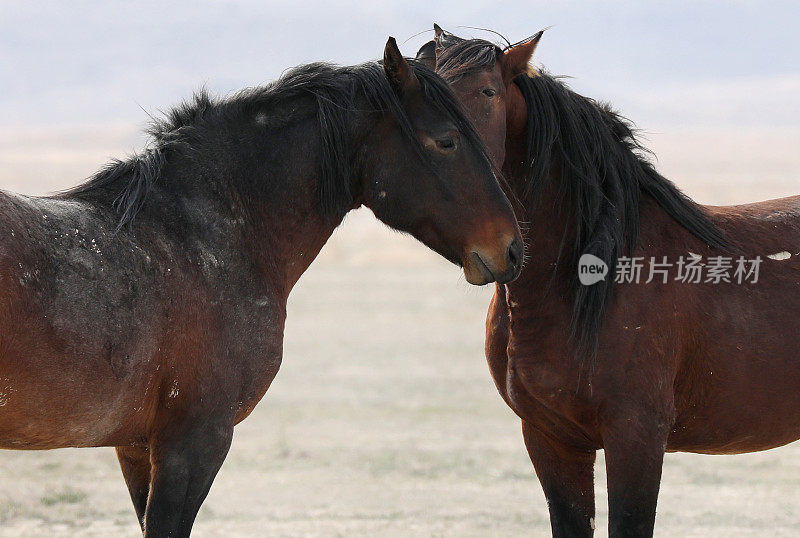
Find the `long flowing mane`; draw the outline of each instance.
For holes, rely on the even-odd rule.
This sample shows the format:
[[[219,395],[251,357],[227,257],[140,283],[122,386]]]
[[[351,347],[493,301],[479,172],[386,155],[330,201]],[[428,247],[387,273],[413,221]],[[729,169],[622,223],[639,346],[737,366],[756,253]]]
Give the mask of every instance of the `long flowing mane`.
[[[650,153],[637,138],[634,126],[608,105],[577,94],[556,77],[540,70],[533,73],[520,75],[514,80],[524,96],[527,107],[527,124],[525,160],[522,169],[525,177],[516,178],[517,195],[531,211],[539,204],[546,179],[555,173],[558,184],[558,204],[568,215],[568,225],[574,232],[574,238],[562,238],[562,252],[567,242],[572,244],[571,252],[560,253],[559,265],[573,281],[572,338],[579,358],[596,352],[598,330],[612,293],[618,256],[630,254],[636,245],[640,224],[639,206],[643,195],[649,196],[680,225],[710,246],[728,249],[728,243],[722,233],[707,217],[703,209],[657,172],[648,158]],[[493,68],[503,50],[486,40],[475,39],[459,41],[456,37],[451,46],[446,46],[437,62],[437,68],[445,79],[451,82],[477,70]],[[610,277],[591,286],[582,286],[577,278],[577,260],[586,253],[595,255],[609,265]]]
[[[325,215],[334,215],[346,211],[352,202],[350,187],[352,158],[355,152],[352,139],[352,122],[355,113],[362,112],[365,97],[370,111],[392,114],[406,140],[413,144],[423,161],[428,162],[427,154],[422,146],[394,88],[390,84],[380,62],[370,62],[356,66],[338,66],[322,63],[303,65],[290,70],[268,86],[247,89],[225,99],[212,99],[205,90],[195,94],[192,100],[181,104],[165,114],[163,118],[153,120],[147,131],[151,138],[144,151],[125,160],[114,160],[84,183],[59,194],[62,198],[87,198],[100,191],[111,192],[114,207],[120,214],[119,227],[131,223],[162,174],[165,164],[173,152],[202,147],[210,129],[224,122],[251,121],[259,113],[265,113],[275,127],[314,113],[318,122],[322,149],[319,164],[319,202]],[[455,126],[488,161],[484,147],[448,85],[428,67],[413,60],[408,60],[430,104],[451,119]],[[313,105],[299,112],[286,106],[291,101],[302,98],[311,99]],[[286,112],[277,109],[283,105],[287,108]]]

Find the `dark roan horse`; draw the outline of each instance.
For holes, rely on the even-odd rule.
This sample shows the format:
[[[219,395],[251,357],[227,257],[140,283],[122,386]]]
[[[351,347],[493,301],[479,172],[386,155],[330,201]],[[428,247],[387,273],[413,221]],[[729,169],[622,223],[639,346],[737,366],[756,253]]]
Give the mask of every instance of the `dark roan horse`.
[[[688,198],[654,169],[629,123],[607,106],[573,92],[557,78],[528,66],[541,34],[504,50],[483,39],[464,40],[437,28],[437,39],[422,48],[419,55],[450,82],[508,181],[509,195],[522,222],[529,253],[521,277],[510,285],[498,285],[488,313],[486,355],[500,395],[521,418],[525,442],[548,502],[554,536],[588,536],[593,533],[595,512],[593,474],[596,450],[605,450],[611,536],[652,536],[664,451],[678,451],[711,454],[731,454],[769,449],[800,439],[800,196],[730,207],[700,206]],[[613,282],[633,257],[676,264],[668,274]],[[609,266],[610,276],[591,285],[580,284],[579,261],[583,254],[592,254]],[[742,259],[749,278],[741,282],[733,269],[719,282],[711,273],[728,255],[735,263]],[[705,269],[701,282],[679,279],[681,259]]]
[[[152,127],[153,143],[145,152],[127,161],[114,162],[84,184],[56,197],[38,198],[0,193],[0,287],[0,447],[9,449],[114,446],[145,537],[188,536],[197,513],[230,446],[234,425],[244,419],[266,392],[280,364],[288,293],[350,209],[366,205],[387,225],[409,233],[463,269],[469,283],[506,282],[518,275],[522,258],[521,236],[510,204],[500,188],[485,149],[446,83],[425,66],[403,59],[392,38],[385,48],[384,61],[343,68],[318,63],[293,69],[275,83],[218,101],[201,94]]]

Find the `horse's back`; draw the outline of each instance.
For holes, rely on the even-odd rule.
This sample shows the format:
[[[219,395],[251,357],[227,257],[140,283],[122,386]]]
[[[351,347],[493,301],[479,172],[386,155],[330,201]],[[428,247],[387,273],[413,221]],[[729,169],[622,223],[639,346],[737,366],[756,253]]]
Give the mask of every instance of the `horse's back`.
[[[712,218],[716,220],[734,240],[741,242],[746,246],[751,243],[760,244],[765,240],[769,241],[772,239],[800,243],[800,237],[796,232],[800,231],[800,195],[743,204],[727,206],[705,206]],[[789,234],[787,238],[780,235],[783,231]]]
[[[732,247],[730,252],[710,252],[709,256],[722,255],[737,259],[742,256],[748,261],[758,261],[758,279],[747,294],[752,303],[774,311],[784,298],[790,300],[783,311],[785,315],[795,312],[800,323],[800,195],[746,204],[729,206],[706,206],[711,218],[724,232]],[[728,293],[720,296],[733,295],[741,296],[741,286],[734,286],[727,289]],[[759,301],[766,301],[765,305],[759,305]],[[721,290],[717,287],[715,294]]]

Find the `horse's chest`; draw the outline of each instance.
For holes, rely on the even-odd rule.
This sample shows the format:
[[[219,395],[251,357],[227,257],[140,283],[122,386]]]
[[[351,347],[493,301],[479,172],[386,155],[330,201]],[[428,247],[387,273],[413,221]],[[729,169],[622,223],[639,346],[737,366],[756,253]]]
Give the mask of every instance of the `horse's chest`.
[[[577,446],[596,447],[600,445],[596,424],[596,414],[591,406],[559,375],[544,368],[537,371],[524,361],[518,362],[511,357],[508,362],[505,399],[514,412],[529,424],[540,430],[553,432],[563,439],[568,440]]]
[[[569,352],[556,332],[544,326],[521,319],[520,316],[512,316],[508,342],[508,376],[521,383],[538,396],[545,395],[550,399],[558,399],[559,395],[574,394],[580,373],[575,362],[568,356]]]
[[[527,332],[524,339],[516,338],[512,329],[509,340],[508,357],[505,375],[506,400],[515,412],[527,421],[538,424],[543,428],[555,428],[571,435],[583,443],[592,437],[591,432],[596,421],[596,411],[591,403],[590,386],[585,382],[589,372],[581,371],[579,364],[561,351],[560,347],[547,345],[548,335],[541,335],[535,342],[530,340],[531,334]]]
[[[578,381],[577,372],[572,372],[573,375],[568,375],[560,369],[556,368],[547,361],[525,356],[515,356],[510,353],[506,373],[506,383],[509,399],[514,399],[518,396],[518,392],[524,390],[527,395],[541,402],[549,408],[556,410],[566,409],[573,406],[577,403],[576,392]]]

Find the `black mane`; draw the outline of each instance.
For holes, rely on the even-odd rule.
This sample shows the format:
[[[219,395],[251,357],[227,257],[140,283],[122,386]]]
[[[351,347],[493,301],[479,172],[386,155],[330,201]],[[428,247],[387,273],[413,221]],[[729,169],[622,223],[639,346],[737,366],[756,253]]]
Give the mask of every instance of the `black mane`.
[[[637,138],[634,126],[609,106],[573,92],[559,78],[540,71],[534,74],[520,74],[515,80],[525,99],[527,107],[527,131],[523,181],[517,194],[532,211],[539,202],[545,181],[553,172],[558,173],[558,204],[567,211],[574,234],[572,252],[563,252],[567,273],[573,280],[573,306],[572,337],[578,356],[592,355],[596,349],[598,331],[613,289],[617,258],[631,253],[636,244],[640,225],[639,206],[643,193],[649,196],[678,223],[710,246],[728,249],[728,244],[722,233],[707,217],[702,208],[683,193],[670,181],[659,174],[648,159],[649,152]],[[493,68],[503,50],[488,41],[474,39],[455,42],[443,50],[436,66],[446,80],[453,81],[477,70]],[[578,259],[585,253],[592,254],[605,261],[609,268],[609,278],[591,286],[582,286],[576,277]]]
[[[370,62],[356,66],[338,66],[322,63],[304,65],[290,70],[277,80],[266,86],[244,90],[226,99],[213,99],[204,91],[195,94],[191,101],[182,103],[159,119],[154,119],[146,132],[152,137],[145,150],[125,160],[114,160],[84,183],[61,193],[61,198],[85,198],[100,190],[112,191],[114,208],[120,213],[119,227],[129,224],[145,203],[149,194],[158,180],[171,153],[203,146],[205,134],[221,121],[251,121],[258,112],[275,113],[274,109],[296,98],[311,97],[314,102],[323,148],[320,160],[319,202],[324,213],[330,215],[345,212],[353,201],[350,191],[352,148],[350,132],[353,114],[359,112],[365,98],[371,110],[390,113],[407,139],[413,144],[421,158],[427,162],[427,156],[401,103],[397,93],[390,84],[380,62]],[[488,161],[484,147],[447,84],[430,69],[418,62],[409,60],[426,97],[433,106],[452,120],[456,127]],[[284,121],[292,121],[292,114],[287,110]]]
[[[575,235],[573,251],[568,259],[568,271],[576,276],[578,259],[583,254],[594,254],[609,266],[610,277],[592,286],[583,286],[575,278],[572,335],[581,356],[596,349],[598,330],[613,288],[617,257],[631,254],[636,244],[640,227],[639,206],[643,193],[649,196],[679,224],[710,246],[728,249],[728,244],[722,233],[708,218],[701,207],[684,194],[670,181],[659,174],[648,159],[649,152],[637,138],[633,125],[608,106],[575,93],[556,77],[540,71],[537,75],[520,75],[515,81],[522,91],[528,109],[526,161],[523,165],[528,172],[523,198],[534,200],[540,199],[544,177],[548,178],[555,163],[560,176],[559,199],[572,218]]]

